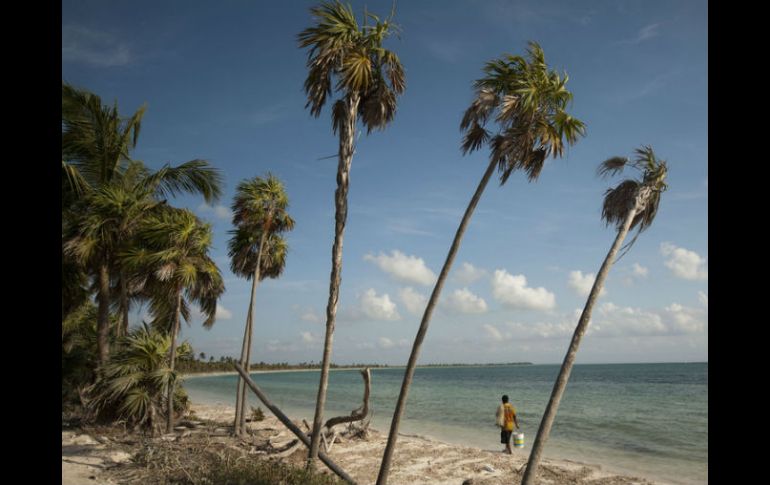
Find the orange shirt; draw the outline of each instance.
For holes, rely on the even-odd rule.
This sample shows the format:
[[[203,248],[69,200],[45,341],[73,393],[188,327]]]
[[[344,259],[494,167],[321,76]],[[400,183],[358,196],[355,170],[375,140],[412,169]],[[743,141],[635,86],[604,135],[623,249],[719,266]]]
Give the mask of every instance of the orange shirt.
[[[513,431],[514,427],[515,408],[509,403],[504,403],[504,429],[507,431]]]

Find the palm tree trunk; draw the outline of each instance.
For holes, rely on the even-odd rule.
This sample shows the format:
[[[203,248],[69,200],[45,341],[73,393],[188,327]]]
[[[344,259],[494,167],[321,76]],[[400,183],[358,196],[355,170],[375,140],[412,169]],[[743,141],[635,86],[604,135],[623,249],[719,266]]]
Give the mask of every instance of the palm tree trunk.
[[[267,232],[264,230],[261,236],[257,259],[257,264],[253,276],[252,288],[243,343],[240,365],[248,371],[250,354],[253,316],[256,289],[260,276],[261,259]],[[245,418],[246,385],[244,380],[239,375],[236,392],[236,411],[234,423],[234,435],[238,435],[242,434]]]
[[[339,158],[337,176],[337,188],[335,192],[335,236],[332,251],[332,267],[330,281],[329,297],[326,310],[327,318],[321,372],[311,438],[307,463],[309,470],[314,467],[318,453],[322,423],[328,383],[328,378],[335,321],[341,281],[343,238],[347,215],[347,199],[350,169],[352,161],[358,105],[360,100],[356,93],[352,93],[348,99],[348,111],[346,123],[340,131],[339,146]]]
[[[176,308],[174,314],[174,319],[172,327],[170,354],[170,369],[173,374],[175,364],[176,350],[176,340],[179,328],[182,298],[182,291],[180,287],[178,290]],[[175,388],[175,379],[172,377],[168,387],[168,409],[166,433],[172,433],[174,426],[174,413],[173,400]]]
[[[569,379],[581,339],[586,331],[590,320],[593,307],[604,285],[604,282],[616,255],[629,231],[631,224],[641,205],[640,197],[637,197],[634,207],[630,210],[611,247],[600,269],[592,288],[576,328],[553,389],[530,454],[525,472],[522,481],[522,485],[534,485],[538,466],[540,462],[543,449],[548,438],[563,394]]]
[[[398,431],[405,408],[409,389],[411,385],[421,346],[427,332],[432,313],[438,301],[440,294],[453,262],[471,217],[495,169],[496,161],[492,160],[482,178],[465,212],[457,231],[444,264],[433,291],[425,309],[419,329],[416,336],[408,362],[396,407],[393,416],[389,435],[378,475],[377,485],[386,485],[388,477],[390,466],[398,435]]]
[[[110,303],[109,270],[107,263],[103,262],[99,267],[98,285],[99,283],[97,322],[97,342],[99,362],[100,366],[105,364],[109,358],[109,343],[110,321],[109,307]]]
[[[253,304],[255,295],[257,279],[252,280],[252,287],[251,298],[244,332],[240,362],[241,366],[245,365],[247,350],[249,343],[249,338],[252,319]],[[242,399],[245,386],[243,379],[239,376],[238,378],[236,392],[236,410],[235,414],[233,434],[237,436],[241,434],[240,424],[241,422],[240,417],[243,410],[243,403]]]
[[[121,286],[120,289],[120,303],[122,316],[122,320],[116,332],[117,336],[124,336],[128,334],[129,320],[129,303],[127,283],[125,277],[125,273],[121,270],[120,275]]]

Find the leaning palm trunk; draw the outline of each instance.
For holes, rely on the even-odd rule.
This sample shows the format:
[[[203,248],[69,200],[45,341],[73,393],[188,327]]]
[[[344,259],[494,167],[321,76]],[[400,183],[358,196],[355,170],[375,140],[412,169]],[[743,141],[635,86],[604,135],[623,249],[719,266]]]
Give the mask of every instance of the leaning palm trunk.
[[[175,379],[173,375],[175,365],[176,349],[176,339],[180,324],[180,317],[182,302],[182,289],[178,288],[177,299],[172,325],[170,355],[169,363],[171,374],[168,389],[168,399],[167,420],[166,433],[172,433],[174,426],[174,405]]]
[[[480,199],[497,164],[496,160],[492,160],[483,176],[467,208],[459,226],[442,269],[427,305],[409,358],[399,396],[392,420],[388,440],[381,464],[377,481],[377,485],[386,485],[388,477],[390,465],[397,439],[400,422],[404,412],[409,389],[411,385],[421,346],[428,329],[433,310],[438,301],[440,294],[453,262],[470,219]]]
[[[347,215],[347,199],[350,171],[352,160],[358,106],[360,98],[357,93],[353,93],[347,98],[348,110],[346,118],[340,131],[339,146],[339,159],[337,177],[337,188],[335,192],[335,236],[332,254],[332,266],[329,295],[326,312],[327,318],[321,373],[313,424],[312,434],[307,463],[308,468],[312,468],[317,457],[320,439],[327,388],[334,328],[341,281],[343,238]]]
[[[525,473],[521,485],[534,485],[536,474],[545,444],[548,438],[562,397],[570,376],[580,342],[587,329],[590,320],[593,307],[603,287],[607,275],[621,246],[627,235],[636,215],[643,210],[649,192],[649,188],[642,188],[635,199],[634,206],[628,213],[624,222],[619,230],[615,240],[602,265],[590,292],[589,296],[574,333],[568,350],[553,389],[530,454]]]
[[[256,287],[259,281],[262,254],[264,247],[266,236],[266,232],[263,231],[260,242],[257,258],[257,262],[253,277],[252,289],[242,350],[241,357],[241,365],[248,373],[249,367],[252,333],[253,335],[253,318]],[[239,375],[236,398],[236,412],[234,424],[234,434],[239,435],[242,433],[245,422],[246,391],[246,386],[244,381]]]

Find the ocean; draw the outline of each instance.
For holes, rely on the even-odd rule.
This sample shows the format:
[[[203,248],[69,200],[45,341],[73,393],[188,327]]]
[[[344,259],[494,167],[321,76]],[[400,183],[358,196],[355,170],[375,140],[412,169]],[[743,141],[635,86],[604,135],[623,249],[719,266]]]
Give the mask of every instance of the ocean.
[[[708,363],[663,363],[659,364],[575,364],[544,453],[545,457],[566,459],[602,465],[603,469],[678,485],[708,484]],[[498,451],[502,449],[495,421],[495,411],[503,394],[507,394],[516,409],[525,438],[525,448],[515,453],[527,453],[533,441],[560,367],[555,365],[544,365],[448,367],[424,367],[416,370],[400,432],[420,435],[451,443]],[[275,404],[293,419],[312,420],[319,377],[319,371],[301,371],[252,374],[253,379]],[[373,369],[370,407],[373,411],[372,427],[387,433],[404,373],[404,368]],[[330,374],[325,419],[348,413],[362,404],[363,380],[358,370],[333,370]],[[234,405],[236,375],[187,377],[184,385],[194,403]],[[249,394],[249,406],[261,405],[255,395]]]

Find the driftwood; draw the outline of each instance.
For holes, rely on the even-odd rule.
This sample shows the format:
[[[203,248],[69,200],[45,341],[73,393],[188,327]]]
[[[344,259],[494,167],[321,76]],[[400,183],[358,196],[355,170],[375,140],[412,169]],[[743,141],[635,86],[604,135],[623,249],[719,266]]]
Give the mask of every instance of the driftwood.
[[[310,440],[278,407],[274,405],[264,393],[259,388],[241,366],[237,362],[233,362],[234,367],[244,380],[246,384],[275,416],[308,447],[310,447]],[[318,458],[332,471],[341,478],[352,485],[358,485],[355,481],[323,452],[319,451]]]
[[[360,371],[364,380],[365,386],[363,401],[362,406],[352,411],[349,416],[340,416],[329,419],[324,426],[326,428],[330,431],[333,426],[344,423],[350,423],[363,420],[368,415],[369,407],[369,400],[371,384],[371,375],[370,370],[367,366],[364,370]]]

